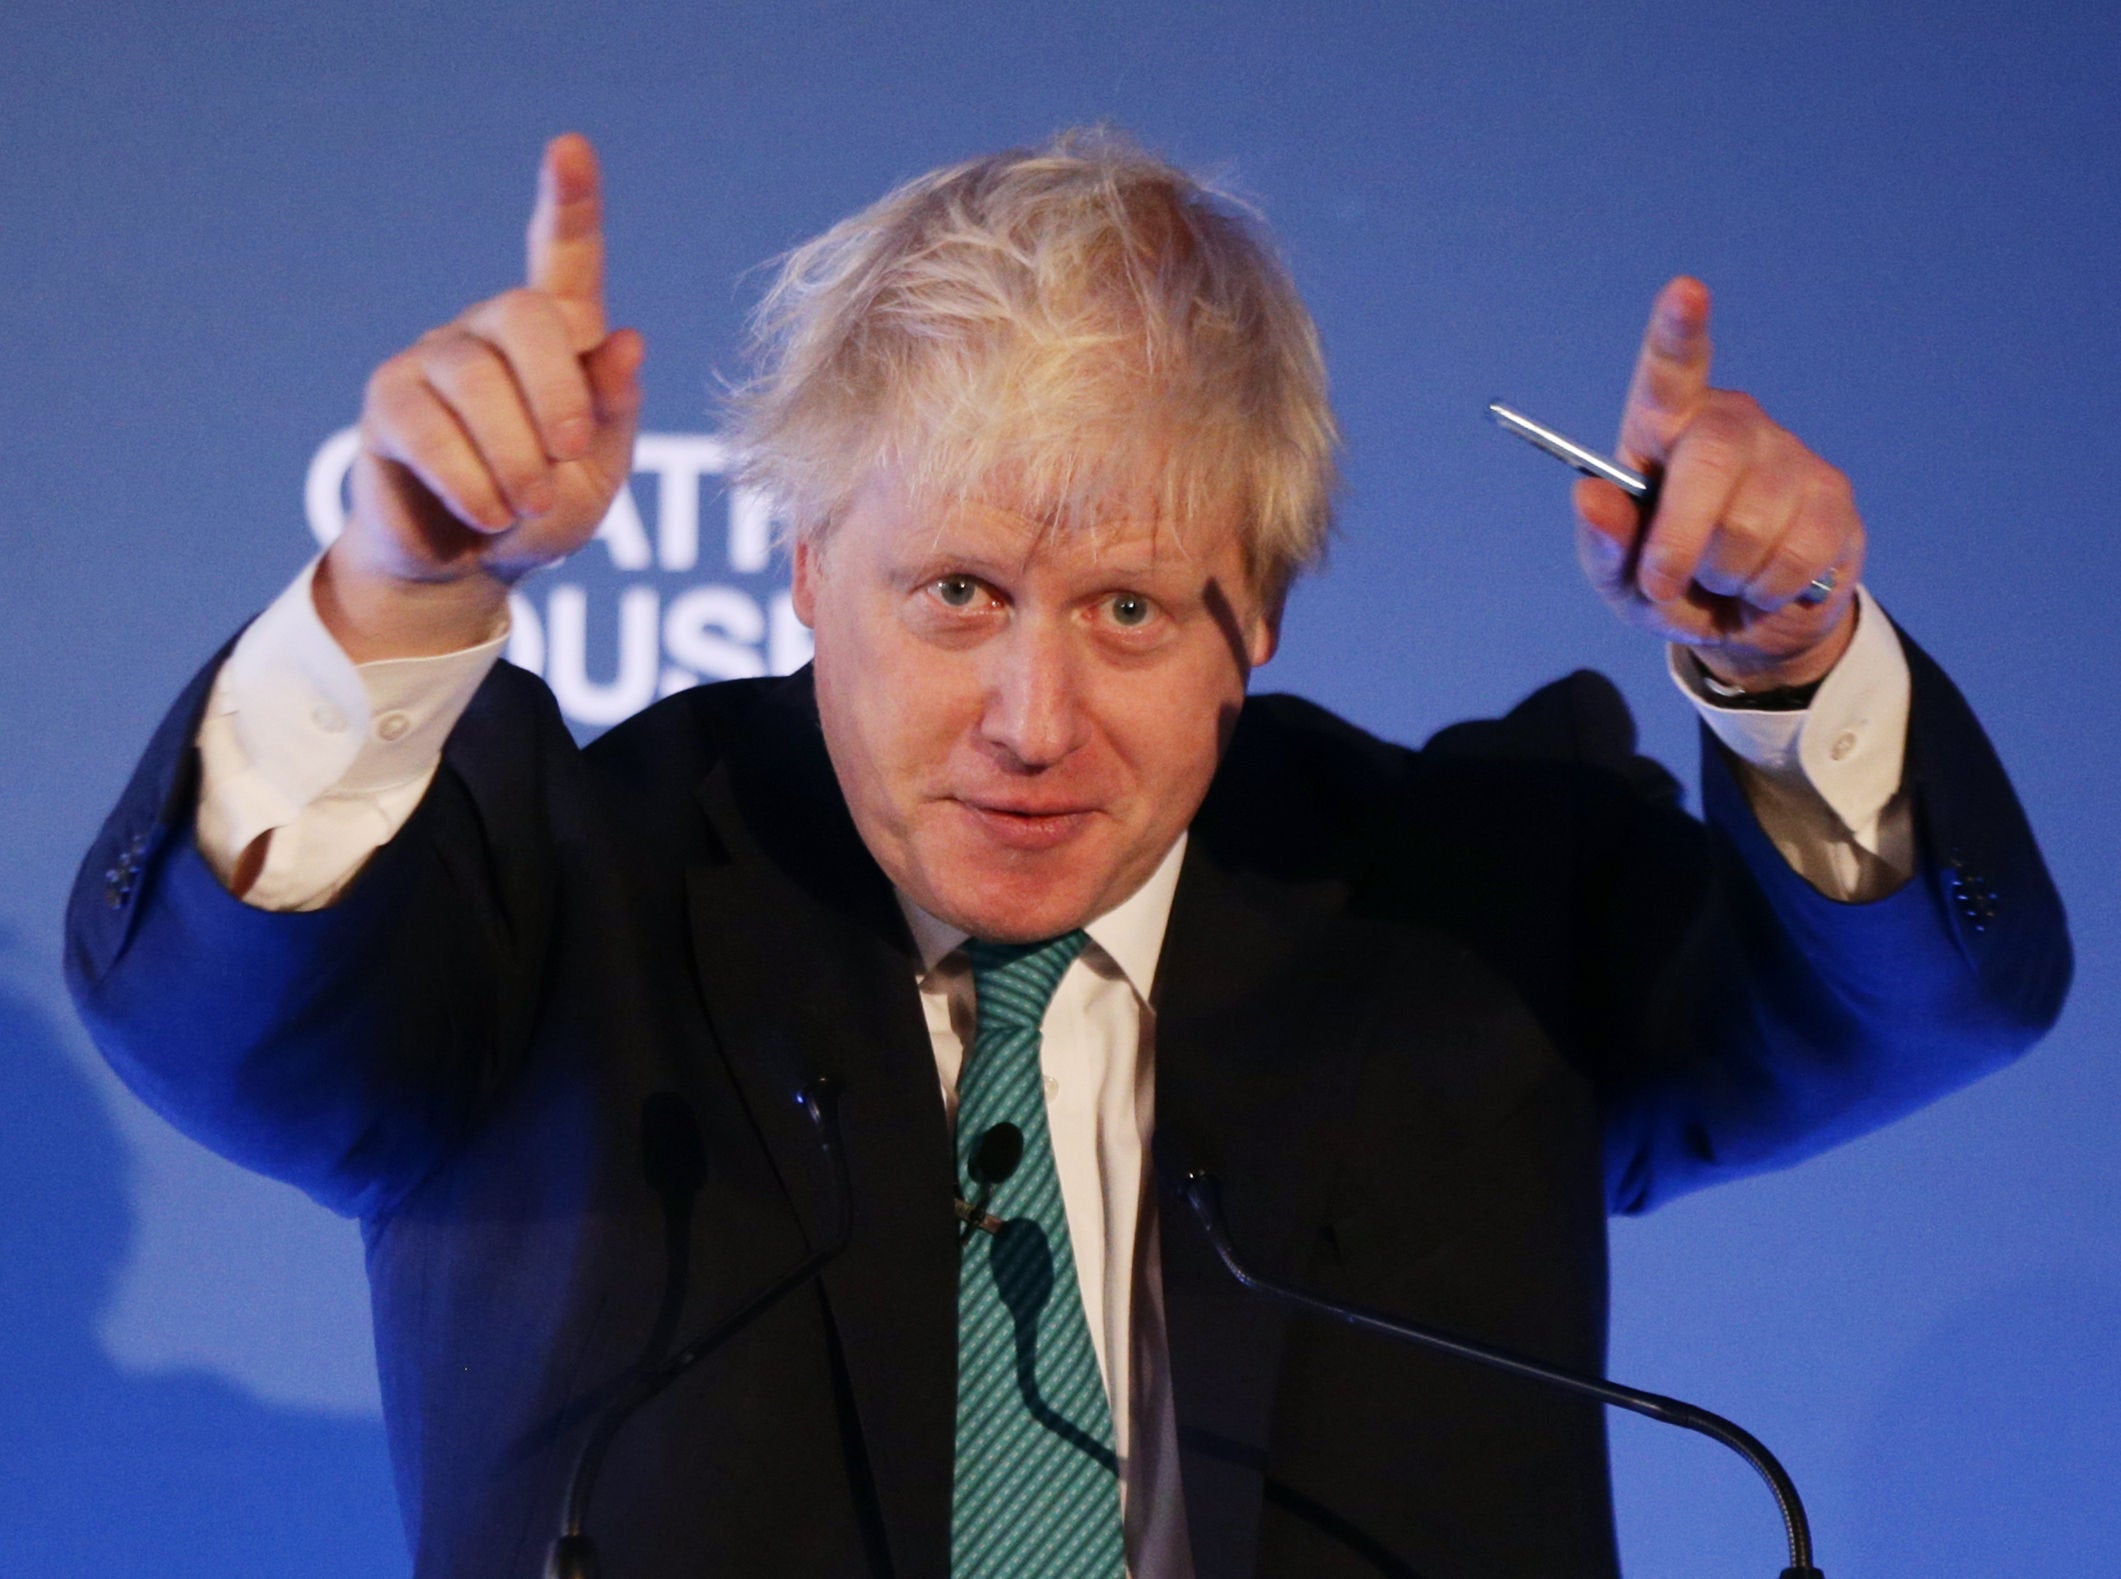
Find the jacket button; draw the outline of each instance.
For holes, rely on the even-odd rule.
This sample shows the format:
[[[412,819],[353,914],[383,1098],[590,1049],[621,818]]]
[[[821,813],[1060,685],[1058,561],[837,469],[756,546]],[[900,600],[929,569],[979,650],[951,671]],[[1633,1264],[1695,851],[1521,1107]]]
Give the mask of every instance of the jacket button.
[[[132,897],[142,868],[147,842],[145,834],[136,834],[117,851],[113,865],[104,872],[105,887],[103,897],[107,907],[116,910],[124,907]]]

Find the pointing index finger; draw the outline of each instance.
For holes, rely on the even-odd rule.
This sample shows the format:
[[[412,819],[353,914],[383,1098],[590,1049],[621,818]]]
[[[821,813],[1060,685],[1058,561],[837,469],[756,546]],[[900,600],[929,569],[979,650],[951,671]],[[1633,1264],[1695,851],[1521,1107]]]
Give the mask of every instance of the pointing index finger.
[[[1672,445],[1708,396],[1711,355],[1708,288],[1698,280],[1680,275],[1666,284],[1653,305],[1626,400],[1618,445],[1623,460],[1638,468],[1656,469],[1667,459]]]
[[[536,203],[527,234],[527,283],[532,289],[550,293],[557,300],[567,320],[574,351],[584,354],[604,339],[603,282],[603,241],[598,168],[594,151],[587,139],[576,132],[555,137],[546,147],[540,169]]]

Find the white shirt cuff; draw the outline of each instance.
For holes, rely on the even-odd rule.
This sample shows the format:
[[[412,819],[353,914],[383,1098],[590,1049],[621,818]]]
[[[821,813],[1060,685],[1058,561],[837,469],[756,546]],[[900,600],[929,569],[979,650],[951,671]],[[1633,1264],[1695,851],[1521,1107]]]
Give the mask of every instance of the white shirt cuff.
[[[1697,666],[1683,647],[1668,649],[1668,671],[1730,754],[1761,826],[1785,857],[1821,891],[1845,900],[1878,897],[1913,872],[1912,820],[1901,792],[1911,688],[1906,657],[1890,621],[1866,589],[1857,588],[1851,644],[1804,710],[1779,712],[1724,707],[1700,685]]]
[[[314,559],[241,636],[212,688],[198,739],[203,777],[196,828],[202,853],[226,883],[245,849],[266,833],[276,834],[264,871],[246,897],[265,908],[290,909],[325,903],[411,815],[439,763],[443,743],[506,643],[506,621],[482,644],[443,655],[354,665],[323,625],[312,598]]]

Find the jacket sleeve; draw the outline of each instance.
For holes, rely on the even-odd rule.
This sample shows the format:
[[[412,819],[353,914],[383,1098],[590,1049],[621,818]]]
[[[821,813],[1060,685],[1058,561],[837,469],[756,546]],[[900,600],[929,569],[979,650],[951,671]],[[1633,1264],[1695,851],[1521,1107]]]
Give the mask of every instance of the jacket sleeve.
[[[1796,873],[1763,834],[1720,749],[1704,730],[1702,784],[1706,832],[1678,831],[1644,810],[1609,853],[1589,927],[1598,984],[1620,1033],[1602,1080],[1608,1202],[1614,1212],[1639,1212],[1693,1188],[1790,1163],[1889,1122],[2013,1059],[2054,1024],[2071,978],[2072,954],[2062,907],[2019,803],[1984,732],[1956,688],[1931,659],[1903,636],[1913,684],[1905,773],[1916,827],[1916,873],[1890,895],[1859,905],[1827,899]]]
[[[527,1042],[551,928],[553,876],[544,804],[553,776],[569,771],[574,749],[542,685],[505,665],[489,677],[450,739],[442,768],[414,816],[330,908],[306,913],[267,913],[230,896],[194,843],[197,726],[219,659],[196,678],[165,719],[80,869],[67,911],[66,975],[84,1022],[122,1080],[179,1129],[240,1164],[294,1184],[338,1212],[367,1217],[386,1210],[456,1144]]]

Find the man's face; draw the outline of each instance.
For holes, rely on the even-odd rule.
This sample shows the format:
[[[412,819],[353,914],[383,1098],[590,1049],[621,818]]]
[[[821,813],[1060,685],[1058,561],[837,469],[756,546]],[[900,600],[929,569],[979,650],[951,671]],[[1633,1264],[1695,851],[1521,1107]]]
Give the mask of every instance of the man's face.
[[[1199,807],[1241,703],[1248,671],[1273,654],[1276,621],[1245,577],[1239,540],[1227,523],[1199,523],[1181,535],[1146,519],[1117,519],[1095,531],[1052,531],[997,504],[918,511],[884,474],[863,489],[823,543],[796,548],[794,608],[815,633],[817,694],[828,752],[862,838],[887,875],[918,906],[984,940],[1029,941],[1064,933],[1120,903],[1149,876]]]

